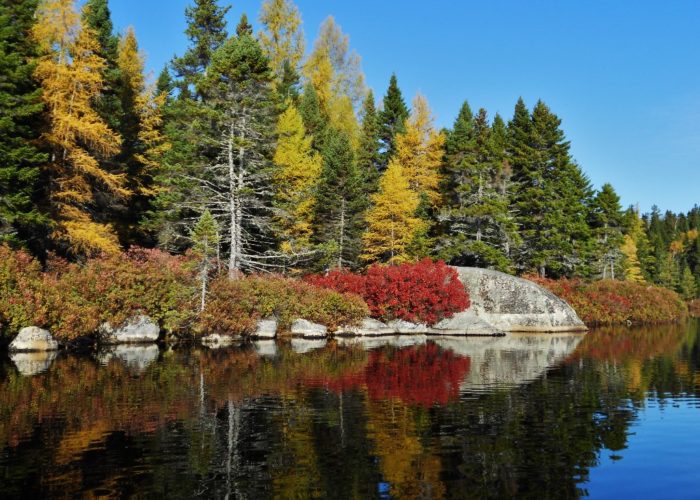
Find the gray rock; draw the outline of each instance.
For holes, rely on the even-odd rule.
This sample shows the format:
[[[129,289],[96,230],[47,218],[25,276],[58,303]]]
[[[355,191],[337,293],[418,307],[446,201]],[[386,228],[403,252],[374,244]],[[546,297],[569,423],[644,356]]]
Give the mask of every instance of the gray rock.
[[[342,336],[376,336],[393,335],[396,333],[395,329],[380,321],[370,318],[365,318],[359,326],[350,326],[342,327],[335,333]]]
[[[57,350],[59,346],[49,331],[33,326],[21,328],[19,333],[9,345],[9,350],[15,352],[52,351]]]
[[[441,321],[429,329],[428,333],[432,335],[476,335],[493,336],[504,335],[503,331],[497,328],[488,322],[472,313],[470,309],[456,314],[450,318]]]
[[[327,343],[327,339],[315,339],[293,338],[291,341],[291,347],[293,351],[299,354],[304,354],[324,347]]]
[[[14,352],[10,354],[10,358],[17,368],[20,374],[24,376],[32,376],[43,372],[47,370],[57,355],[56,351],[46,351],[42,352]]]
[[[140,373],[157,360],[159,353],[159,349],[157,345],[135,345],[121,344],[110,348],[101,350],[97,357],[100,364],[106,364],[113,359],[117,359],[126,365],[127,367]]]
[[[587,331],[586,327],[571,307],[565,302],[547,290],[529,281],[496,271],[476,268],[456,267],[460,280],[469,291],[471,302],[468,312],[482,319],[500,331],[511,332],[552,332]]]
[[[276,318],[271,317],[266,319],[258,321],[257,329],[253,335],[254,338],[275,338],[277,331],[278,326],[278,322]]]
[[[158,340],[160,332],[159,326],[152,321],[148,316],[143,315],[139,315],[128,319],[124,324],[117,328],[114,327],[108,322],[103,323],[99,328],[100,340],[106,344],[135,343],[141,343],[154,342]]]
[[[228,335],[212,334],[208,334],[210,335],[203,336],[200,340],[202,344],[210,348],[217,348],[229,346],[234,342],[234,338]]]
[[[322,337],[326,337],[327,333],[327,327],[304,319],[297,319],[291,326],[291,334],[294,336],[314,338]]]
[[[388,323],[389,327],[394,330],[395,333],[401,334],[405,334],[424,333],[428,331],[427,325],[423,324],[418,324],[403,320],[393,320]]]

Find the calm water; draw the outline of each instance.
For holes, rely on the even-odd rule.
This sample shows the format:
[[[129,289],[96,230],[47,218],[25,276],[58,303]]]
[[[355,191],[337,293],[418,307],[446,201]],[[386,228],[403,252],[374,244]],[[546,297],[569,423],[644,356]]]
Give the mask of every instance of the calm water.
[[[90,355],[59,354],[55,359],[24,355],[4,359],[0,365],[0,497],[80,496],[246,498],[490,497],[561,498],[584,496],[626,498],[699,498],[700,490],[700,325],[695,321],[687,325],[639,329],[598,330],[587,335],[515,335],[503,338],[477,338],[431,341],[421,337],[374,340],[367,343],[294,341],[287,345],[264,342],[221,350],[192,349],[126,348]]]

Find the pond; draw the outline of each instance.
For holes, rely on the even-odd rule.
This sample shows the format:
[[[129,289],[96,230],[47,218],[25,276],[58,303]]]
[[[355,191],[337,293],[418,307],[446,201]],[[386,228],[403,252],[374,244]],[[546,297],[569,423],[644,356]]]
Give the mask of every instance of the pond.
[[[658,327],[598,329],[586,335],[511,335],[500,338],[455,338],[395,337],[367,340],[260,342],[223,349],[122,346],[96,354],[6,355],[0,366],[0,497],[136,496],[182,498],[334,498],[465,497],[476,498],[665,497],[682,498],[697,497],[700,478],[700,323]]]

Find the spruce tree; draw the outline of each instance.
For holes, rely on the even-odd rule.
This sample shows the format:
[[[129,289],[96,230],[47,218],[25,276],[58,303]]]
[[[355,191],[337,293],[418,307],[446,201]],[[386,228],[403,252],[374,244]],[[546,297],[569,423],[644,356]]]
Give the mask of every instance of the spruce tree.
[[[303,123],[307,133],[313,137],[312,144],[316,151],[322,151],[324,139],[328,125],[328,118],[321,107],[315,87],[311,84],[307,83],[299,103],[299,111],[302,117]]]
[[[589,224],[592,230],[595,248],[594,255],[596,275],[604,279],[609,278],[620,278],[622,269],[622,256],[620,248],[624,241],[623,234],[623,216],[620,204],[620,199],[611,184],[605,183],[593,199],[589,219]]]
[[[378,188],[380,160],[379,124],[373,94],[370,90],[367,95],[363,104],[361,130],[361,134],[357,152],[357,165],[363,178],[364,192],[368,195],[375,193]]]
[[[190,42],[190,46],[183,56],[174,58],[172,65],[180,92],[181,98],[188,98],[196,94],[195,88],[204,72],[209,65],[213,54],[224,42],[227,38],[225,15],[231,7],[219,7],[216,0],[195,0],[194,6],[187,7],[185,11],[188,26],[185,32]]]
[[[358,169],[349,139],[346,134],[330,127],[326,134],[322,153],[323,163],[318,187],[315,224],[315,234],[318,243],[325,246],[326,256],[324,266],[334,268],[357,267],[360,250],[360,239],[363,223],[363,215],[367,205],[367,199],[362,190],[362,178]]]
[[[1,3],[0,8],[0,142],[0,241],[7,240],[29,243],[36,248],[39,244],[36,240],[40,235],[37,231],[46,221],[37,204],[39,200],[39,167],[49,157],[37,148],[36,143],[40,133],[40,114],[43,108],[38,85],[33,77],[35,66],[33,60],[37,54],[37,47],[30,35],[37,4],[37,0],[21,0]]]
[[[380,171],[385,170],[389,162],[395,151],[395,138],[397,134],[405,132],[405,122],[409,115],[409,111],[404,100],[400,89],[399,89],[396,75],[392,74],[387,92],[383,99],[383,107],[379,114],[379,134],[381,145]]]

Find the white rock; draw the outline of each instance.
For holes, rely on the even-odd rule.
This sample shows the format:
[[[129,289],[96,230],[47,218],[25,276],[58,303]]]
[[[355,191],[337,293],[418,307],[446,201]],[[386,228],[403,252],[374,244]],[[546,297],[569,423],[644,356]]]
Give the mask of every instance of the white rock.
[[[265,319],[258,322],[257,328],[252,337],[259,338],[275,338],[277,331],[278,326],[278,322],[276,318],[272,317]]]
[[[106,344],[133,343],[139,343],[154,342],[158,340],[160,332],[159,326],[152,321],[148,316],[140,315],[128,319],[121,327],[115,328],[108,322],[103,323],[99,328],[99,332],[102,342]]]
[[[473,314],[470,309],[456,314],[450,318],[441,321],[429,330],[429,334],[438,335],[503,335],[503,331],[497,328],[484,319]]]
[[[348,326],[342,327],[335,333],[339,335],[352,336],[372,336],[393,335],[395,334],[395,330],[382,322],[371,318],[365,318],[359,326]]]
[[[212,334],[201,337],[201,343],[208,347],[213,348],[218,348],[228,346],[232,344],[234,340],[232,336],[227,335]]]
[[[327,327],[304,319],[297,319],[291,326],[291,332],[293,336],[308,337],[314,338],[321,337],[326,337],[327,333]]]
[[[427,325],[423,324],[418,324],[410,322],[403,320],[393,320],[388,323],[388,326],[395,332],[400,334],[404,334],[425,333],[428,329]]]
[[[28,376],[32,376],[46,371],[57,355],[55,351],[45,351],[43,352],[14,352],[10,354],[10,358],[16,366],[21,375]]]
[[[14,352],[21,351],[53,351],[58,349],[58,344],[53,338],[49,331],[33,326],[21,328],[19,333],[9,345],[9,350]]]

